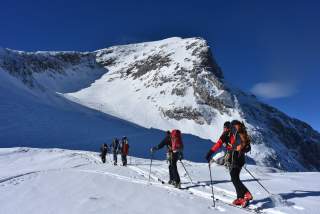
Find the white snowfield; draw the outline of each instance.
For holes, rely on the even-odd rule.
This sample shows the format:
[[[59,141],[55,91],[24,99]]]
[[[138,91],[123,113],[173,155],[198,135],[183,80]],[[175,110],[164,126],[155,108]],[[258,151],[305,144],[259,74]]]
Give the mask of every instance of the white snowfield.
[[[146,213],[150,214],[157,213],[191,213],[252,213],[253,211],[238,208],[228,205],[236,196],[227,170],[222,166],[213,165],[212,170],[214,182],[214,192],[217,199],[215,208],[211,207],[212,203],[208,165],[204,163],[196,163],[188,161],[183,161],[193,180],[191,183],[179,162],[179,170],[184,190],[175,189],[165,184],[161,184],[157,178],[168,181],[168,171],[166,161],[153,161],[151,180],[148,182],[150,160],[128,157],[129,167],[113,166],[110,162],[111,156],[108,156],[106,165],[101,163],[98,153],[91,152],[55,149],[7,148],[1,148],[0,153],[0,214],[44,214],[51,213],[58,214],[63,213],[67,214],[108,213]],[[287,203],[272,203],[271,199],[257,183],[243,170],[241,177],[254,196],[254,200],[249,208],[258,208],[260,213],[302,213],[314,214],[319,213],[320,189],[320,173],[316,172],[308,173],[269,173],[274,169],[252,166],[246,166],[272,193],[281,195]]]

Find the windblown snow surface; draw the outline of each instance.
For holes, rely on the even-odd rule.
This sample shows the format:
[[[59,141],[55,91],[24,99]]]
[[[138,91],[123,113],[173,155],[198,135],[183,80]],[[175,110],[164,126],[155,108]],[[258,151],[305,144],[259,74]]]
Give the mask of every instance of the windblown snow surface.
[[[186,189],[181,190],[159,183],[158,178],[168,181],[168,171],[166,161],[154,161],[153,164],[150,183],[148,179],[149,165],[149,159],[130,157],[128,167],[118,166],[113,166],[110,162],[111,155],[108,155],[106,164],[102,164],[97,153],[84,151],[54,149],[4,148],[0,151],[0,214],[58,214],[63,213],[67,214],[110,213],[124,214],[129,213],[169,214],[180,213],[190,214],[199,213],[253,213],[251,211],[227,205],[235,198],[234,190],[229,178],[228,171],[222,166],[212,165],[214,183],[213,187],[216,200],[216,208],[212,207],[210,182],[207,164],[183,161],[193,180],[191,184],[180,163],[178,168],[181,175],[182,183]],[[271,168],[257,167],[251,165],[246,167],[273,193],[281,195],[286,203],[273,204],[271,199],[246,172],[242,172],[242,178],[244,182],[253,193],[254,201],[248,208],[259,208],[261,213],[315,214],[319,213],[320,187],[319,183],[320,173],[316,172],[296,173],[270,173]]]

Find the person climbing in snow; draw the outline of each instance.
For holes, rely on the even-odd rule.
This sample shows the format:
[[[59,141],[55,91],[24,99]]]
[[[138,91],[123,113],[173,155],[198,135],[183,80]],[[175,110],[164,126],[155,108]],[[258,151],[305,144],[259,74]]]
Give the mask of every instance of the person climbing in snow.
[[[119,149],[119,141],[116,137],[111,144],[113,156],[114,165],[117,165],[117,156]]]
[[[234,205],[245,207],[248,205],[249,201],[253,199],[252,195],[244,184],[240,181],[240,174],[241,170],[245,163],[245,153],[251,150],[250,144],[250,140],[245,127],[244,124],[237,120],[233,120],[231,123],[227,121],[224,125],[224,131],[216,144],[212,146],[212,147],[205,157],[209,163],[212,155],[212,154],[216,152],[223,144],[227,151],[225,159],[228,164],[229,169],[232,182],[236,190],[237,198],[233,202]]]
[[[102,144],[100,149],[101,153],[100,156],[103,163],[107,162],[106,161],[106,156],[108,152],[108,148],[107,144],[103,143],[105,144]]]
[[[161,141],[158,145],[151,148],[151,153],[153,153],[158,150],[163,148],[165,145],[167,148],[167,159],[169,162],[169,179],[168,183],[171,184],[173,183],[173,176],[171,168],[171,162],[170,160],[171,158],[169,154],[170,154],[171,140],[171,136],[169,135],[171,135],[170,131],[167,131],[166,134],[165,138]]]
[[[127,157],[129,150],[128,138],[127,137],[123,137],[121,141],[121,148],[120,146],[121,150],[120,148],[121,153],[121,157],[123,165],[123,166],[127,166]]]
[[[162,149],[165,145],[167,148],[167,159],[169,163],[169,176],[170,178],[168,183],[173,185],[177,188],[181,188],[180,178],[177,167],[177,161],[182,159],[183,153],[183,144],[181,138],[181,132],[178,130],[173,130],[172,132],[168,131],[166,132],[166,136],[158,145],[151,148],[152,153],[160,149]]]

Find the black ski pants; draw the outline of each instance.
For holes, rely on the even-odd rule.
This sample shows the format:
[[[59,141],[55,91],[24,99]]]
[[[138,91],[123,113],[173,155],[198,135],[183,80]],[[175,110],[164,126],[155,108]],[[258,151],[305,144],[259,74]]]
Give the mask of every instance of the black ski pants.
[[[117,163],[117,152],[113,152],[113,159],[114,163]]]
[[[102,152],[100,155],[102,162],[105,163],[106,161],[106,152]]]
[[[244,198],[245,193],[249,191],[248,190],[245,185],[241,182],[240,177],[240,173],[242,168],[236,167],[232,168],[231,167],[230,173],[231,179],[234,186],[236,190],[237,196],[237,198]]]
[[[170,180],[177,182],[175,183],[180,183],[180,178],[177,167],[178,157],[179,159],[179,153],[177,152],[175,153],[173,153],[172,156],[169,167]]]
[[[124,166],[128,165],[127,164],[127,155],[122,154],[121,157],[123,165]]]

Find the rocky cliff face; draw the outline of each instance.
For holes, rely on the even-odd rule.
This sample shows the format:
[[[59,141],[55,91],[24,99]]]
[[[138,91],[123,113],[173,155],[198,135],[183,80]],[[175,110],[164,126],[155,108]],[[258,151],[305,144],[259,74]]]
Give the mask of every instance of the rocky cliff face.
[[[205,40],[198,38],[183,39],[179,38],[171,38],[159,41],[112,47],[89,53],[69,52],[42,52],[30,53],[7,50],[0,51],[0,68],[20,79],[31,87],[38,86],[43,89],[60,92],[67,98],[81,104],[146,127],[152,127],[164,130],[178,128],[185,132],[216,141],[222,131],[222,125],[226,120],[239,119],[246,123],[253,140],[253,149],[249,156],[257,164],[271,166],[290,171],[307,170],[320,170],[320,134],[303,122],[292,118],[272,107],[260,102],[253,96],[231,87],[225,82],[222,71],[213,58],[212,53]],[[73,84],[77,82],[77,87],[68,88],[65,83]]]

